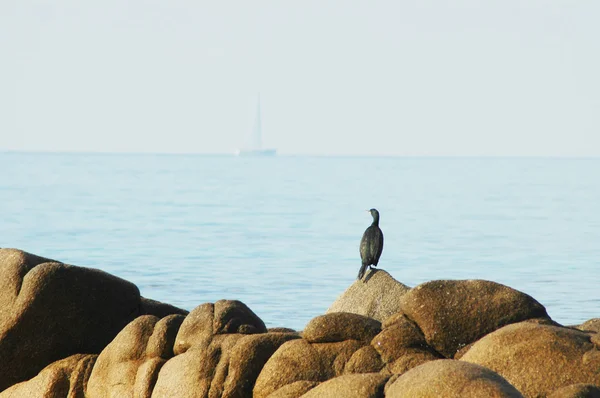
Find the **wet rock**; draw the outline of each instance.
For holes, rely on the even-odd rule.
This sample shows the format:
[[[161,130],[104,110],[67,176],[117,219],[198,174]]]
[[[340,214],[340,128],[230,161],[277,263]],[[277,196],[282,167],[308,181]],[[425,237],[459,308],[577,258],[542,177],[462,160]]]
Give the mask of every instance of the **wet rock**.
[[[383,398],[384,387],[390,375],[384,375],[377,373],[367,373],[365,374],[349,374],[336,377],[320,384],[303,395],[303,398],[335,398],[344,397],[377,398]]]
[[[0,391],[16,383],[33,377],[48,364],[78,353],[99,353],[117,334],[120,330],[139,314],[140,298],[138,288],[129,282],[98,270],[68,265],[13,249],[0,249],[0,339]]]
[[[578,383],[600,384],[600,353],[590,340],[590,334],[568,328],[522,322],[507,326],[487,335],[478,341],[462,356],[461,361],[475,363],[493,370],[501,375],[525,395],[530,397],[545,396],[562,387]]]
[[[108,346],[101,352],[95,365],[88,383],[87,394],[88,398],[114,396],[125,397],[150,397],[160,369],[169,358],[173,357],[173,345],[179,328],[184,319],[183,315],[170,315],[162,319],[149,315],[144,315],[139,317],[126,326]]]
[[[374,319],[353,313],[341,312],[339,313],[330,313],[313,318],[306,326],[302,334],[303,338],[310,342],[316,343],[327,342],[336,342],[348,340],[356,340],[368,342],[381,331],[381,323]]]
[[[356,280],[330,307],[326,313],[337,312],[347,312],[354,313],[375,319],[382,322],[388,317],[400,310],[400,304],[399,299],[410,290],[410,288],[394,279],[390,274],[383,270],[379,269],[375,269],[366,273],[368,275],[363,279],[367,282]]]
[[[437,397],[454,398],[482,397],[497,398],[521,398],[522,394],[499,375],[484,367],[455,360],[442,359],[427,362],[408,371],[386,387],[385,396],[391,398]]]
[[[458,350],[491,332],[505,325],[533,318],[548,318],[545,308],[530,296],[506,286],[494,282],[481,280],[443,280],[424,283],[412,289],[400,299],[402,312],[421,329],[428,344],[446,357],[452,358]]]
[[[30,380],[16,384],[0,393],[0,398],[21,398],[25,397],[34,398],[60,397],[79,398],[84,398],[85,388],[97,356],[90,354],[77,354],[53,363],[44,368],[37,376]]]

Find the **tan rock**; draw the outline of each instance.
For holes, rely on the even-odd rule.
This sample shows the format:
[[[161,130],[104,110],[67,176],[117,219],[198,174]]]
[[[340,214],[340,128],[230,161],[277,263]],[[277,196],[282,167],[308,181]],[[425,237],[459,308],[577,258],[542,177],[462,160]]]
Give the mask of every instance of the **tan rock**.
[[[369,341],[381,331],[381,323],[374,319],[364,316],[352,313],[343,312],[337,313],[333,312],[313,318],[306,326],[301,336],[308,341],[313,343],[332,342],[338,342],[352,339],[367,342]]]
[[[171,359],[161,368],[151,398],[167,398],[176,397],[180,398],[205,397],[220,397],[223,389],[223,380],[224,364],[228,364],[230,349],[245,335],[239,334],[227,334],[214,337],[208,347],[201,347],[196,345]],[[214,383],[213,379],[221,380]]]
[[[298,381],[284,386],[268,396],[268,398],[298,398],[316,386],[320,384],[319,382],[311,381]]]
[[[525,395],[529,397],[545,396],[562,387],[578,383],[600,384],[600,351],[591,343],[589,334],[568,328],[522,322],[507,326],[487,335],[478,341],[462,356],[461,361],[479,364],[493,370],[501,375]]]
[[[430,347],[427,343],[423,334],[418,327],[401,314],[390,317],[386,320],[384,329],[376,336],[371,340],[371,345],[379,354],[388,371],[394,374],[400,374],[425,362],[442,358],[442,356]]]
[[[0,393],[0,398],[42,398],[53,397],[84,398],[85,388],[97,356],[90,354],[77,354],[53,363],[44,368],[37,376],[30,380],[16,384]]]
[[[329,375],[327,379],[344,374],[344,370],[348,362],[357,350],[364,346],[364,343],[356,340],[346,340],[346,341],[327,343],[312,343],[313,348],[317,351],[325,370],[325,374]]]
[[[99,353],[117,334],[128,323],[139,314],[140,298],[138,288],[129,282],[98,270],[62,264],[15,249],[0,249],[0,359],[0,390],[33,377],[48,364],[78,353]]]
[[[415,398],[419,397],[472,398],[484,397],[488,398],[517,398],[522,397],[521,393],[499,375],[484,367],[455,360],[442,359],[427,362],[408,371],[386,387],[385,398]]]
[[[255,398],[266,397],[286,385],[301,381],[321,382],[336,376],[343,374],[346,364],[355,352],[366,344],[355,340],[349,340],[332,343],[309,343],[305,338],[286,342],[271,356],[262,369],[256,381],[253,392]]]
[[[485,335],[505,325],[533,318],[547,318],[546,309],[530,296],[506,286],[493,282],[481,280],[448,280],[427,282],[412,289],[400,299],[402,311],[410,320],[416,323],[423,333],[428,344],[446,357],[452,358],[458,350]]]
[[[379,269],[374,269],[368,273],[364,279],[366,282],[357,280],[344,292],[336,300],[325,313],[338,312],[347,312],[354,313],[372,318],[382,322],[388,317],[400,310],[400,304],[399,300],[410,288],[394,279],[390,274],[383,270]]]
[[[88,398],[101,397],[150,397],[160,369],[168,359],[173,356],[173,346],[176,334],[184,318],[182,315],[169,315],[161,320],[153,315],[143,315],[134,320],[121,331],[117,336],[100,354],[92,372],[87,388],[87,394]]]
[[[371,345],[367,345],[355,351],[345,365],[343,374],[362,373],[376,373],[381,371],[385,366],[378,352]]]
[[[390,375],[384,375],[377,373],[367,373],[365,374],[351,374],[339,376],[322,383],[310,390],[301,397],[306,398],[334,398],[345,397],[368,398],[383,398],[383,393],[384,387]]]
[[[575,328],[579,329],[579,330],[591,332],[600,333],[600,318],[594,318],[585,322],[580,325],[575,326]]]
[[[242,337],[232,349],[227,369],[227,376],[223,388],[223,397],[232,398],[242,398],[252,396],[252,391],[257,378],[263,367],[267,361],[281,345],[290,340],[300,338],[296,335],[291,333],[268,333],[262,334],[249,335]]]
[[[181,326],[175,343],[174,352],[177,355],[184,353],[193,346],[205,348],[209,346],[214,336],[220,334],[233,334],[238,333],[245,334],[266,333],[267,331],[263,321],[242,302],[235,300],[220,300],[215,303],[206,303],[199,306],[190,312]]]
[[[156,398],[165,397],[207,397],[240,398],[252,396],[252,390],[257,377],[270,356],[286,341],[298,339],[297,335],[289,333],[265,333],[248,335],[242,334],[223,334],[215,336],[207,349],[195,345],[185,352],[170,360],[161,370],[152,396]]]
[[[273,328],[268,328],[267,332],[268,331],[270,333],[290,333],[297,334],[299,333],[295,330],[290,328],[282,327],[275,327]]]
[[[600,387],[590,384],[576,384],[564,387],[563,387],[555,391],[547,397],[549,398],[600,398]]]

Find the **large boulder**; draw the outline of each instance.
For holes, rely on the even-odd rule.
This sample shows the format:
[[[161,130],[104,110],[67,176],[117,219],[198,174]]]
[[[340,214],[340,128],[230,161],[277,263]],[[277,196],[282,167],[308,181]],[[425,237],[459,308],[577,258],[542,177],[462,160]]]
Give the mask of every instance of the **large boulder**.
[[[190,312],[181,326],[175,342],[174,352],[177,356],[187,351],[190,347],[195,346],[206,348],[210,345],[214,336],[224,334],[232,334],[236,333],[245,334],[266,333],[267,329],[263,321],[249,308],[242,302],[235,300],[220,300],[214,303],[206,303],[197,307]]]
[[[38,398],[57,397],[84,398],[85,394],[85,388],[97,356],[92,354],[77,354],[53,363],[44,368],[37,376],[29,380],[16,384],[0,393],[0,398]]]
[[[327,313],[336,312],[349,312],[354,313],[372,318],[382,322],[388,317],[400,310],[400,303],[399,299],[410,290],[410,288],[394,279],[390,274],[383,270],[379,269],[374,269],[367,274],[363,281],[357,280],[345,291],[340,295],[327,311]]]
[[[443,359],[428,362],[409,370],[386,387],[385,396],[391,398],[435,397],[456,398],[480,397],[499,398],[521,398],[522,396],[518,390],[499,375],[484,367],[455,360]]]
[[[346,366],[356,351],[366,344],[357,340],[347,340],[339,342],[319,343],[310,343],[304,339],[287,341],[271,356],[262,369],[256,381],[253,391],[254,398],[263,398],[287,385],[300,381],[319,382],[325,381],[345,373]]]
[[[184,317],[180,315],[170,315],[162,319],[149,315],[143,315],[134,320],[121,331],[117,336],[100,354],[92,372],[87,388],[87,397],[106,397],[110,396],[129,397],[150,397],[160,369],[169,358],[173,357],[173,347],[176,335]]]
[[[428,345],[422,332],[416,325],[408,320],[401,312],[390,317],[385,321],[383,330],[376,336],[372,340],[370,344],[376,351],[389,372],[393,374],[401,374],[414,367],[428,361],[439,359],[443,357]]]
[[[501,375],[525,395],[529,397],[545,396],[562,387],[578,383],[588,383],[600,385],[600,350],[591,342],[590,334],[569,328],[523,322],[507,326],[487,335],[478,341],[462,356],[461,360],[481,365],[493,370]]]
[[[322,383],[310,390],[301,397],[305,398],[330,398],[349,397],[372,398],[384,398],[384,388],[389,376],[376,373],[368,373],[364,374],[351,374],[339,376]]]
[[[216,336],[207,347],[195,346],[169,360],[161,369],[152,394],[152,398],[168,398],[173,397],[184,398],[207,397],[222,397],[223,382],[214,382],[213,379],[219,379],[224,369],[229,362],[229,354],[233,346],[243,337],[242,333]]]
[[[505,325],[533,318],[548,318],[545,308],[530,296],[506,286],[494,282],[482,280],[441,280],[424,283],[412,289],[400,299],[402,312],[421,329],[428,344],[447,358],[452,358],[458,350],[487,334]]]
[[[129,282],[98,270],[72,266],[13,249],[0,249],[0,336],[0,390],[34,376],[48,364],[78,353],[99,353],[117,334],[120,330],[138,315],[140,307],[140,297],[138,288]]]
[[[174,349],[176,356],[168,361],[161,369],[152,395],[154,398],[169,397],[194,397],[198,396],[231,398],[251,396],[255,381],[267,360],[281,345],[290,340],[299,339],[299,334],[289,331],[272,333],[268,332],[262,320],[243,303],[233,300],[221,300],[214,303],[202,304],[193,310],[185,319],[178,332]]]
[[[368,342],[381,331],[381,323],[374,319],[364,316],[352,313],[344,312],[338,313],[330,313],[313,318],[306,326],[302,333],[302,337],[311,343],[334,342],[349,340],[356,340]]]
[[[259,334],[243,336],[232,349],[229,358],[226,377],[223,383],[223,397],[234,398],[242,398],[252,396],[252,391],[257,378],[261,371],[267,361],[283,343],[300,337],[290,333],[267,333],[265,334]]]

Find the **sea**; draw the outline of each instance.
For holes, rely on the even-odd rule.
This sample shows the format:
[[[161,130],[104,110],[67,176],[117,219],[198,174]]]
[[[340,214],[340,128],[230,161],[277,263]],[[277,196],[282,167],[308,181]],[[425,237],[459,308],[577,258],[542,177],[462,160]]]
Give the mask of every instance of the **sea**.
[[[379,266],[399,281],[412,287],[434,279],[484,279],[501,283],[529,294],[545,306],[552,319],[569,326],[600,315],[600,158],[354,157],[297,156],[245,157],[214,155],[121,154],[0,152],[0,247],[13,247],[73,265],[97,268],[135,283],[143,296],[191,310],[202,303],[226,299],[242,300],[270,327],[288,327],[301,330],[310,319],[322,314],[356,278],[360,265],[359,244],[363,231],[371,224],[370,207],[379,209],[385,243]]]

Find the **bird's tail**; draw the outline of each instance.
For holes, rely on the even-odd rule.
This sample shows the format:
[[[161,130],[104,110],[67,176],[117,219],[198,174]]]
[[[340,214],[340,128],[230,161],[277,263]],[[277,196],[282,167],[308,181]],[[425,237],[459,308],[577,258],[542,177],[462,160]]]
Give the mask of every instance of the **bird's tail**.
[[[361,266],[360,271],[359,269],[358,277],[357,279],[361,280],[363,277],[367,268],[367,264],[364,264],[364,262]]]

